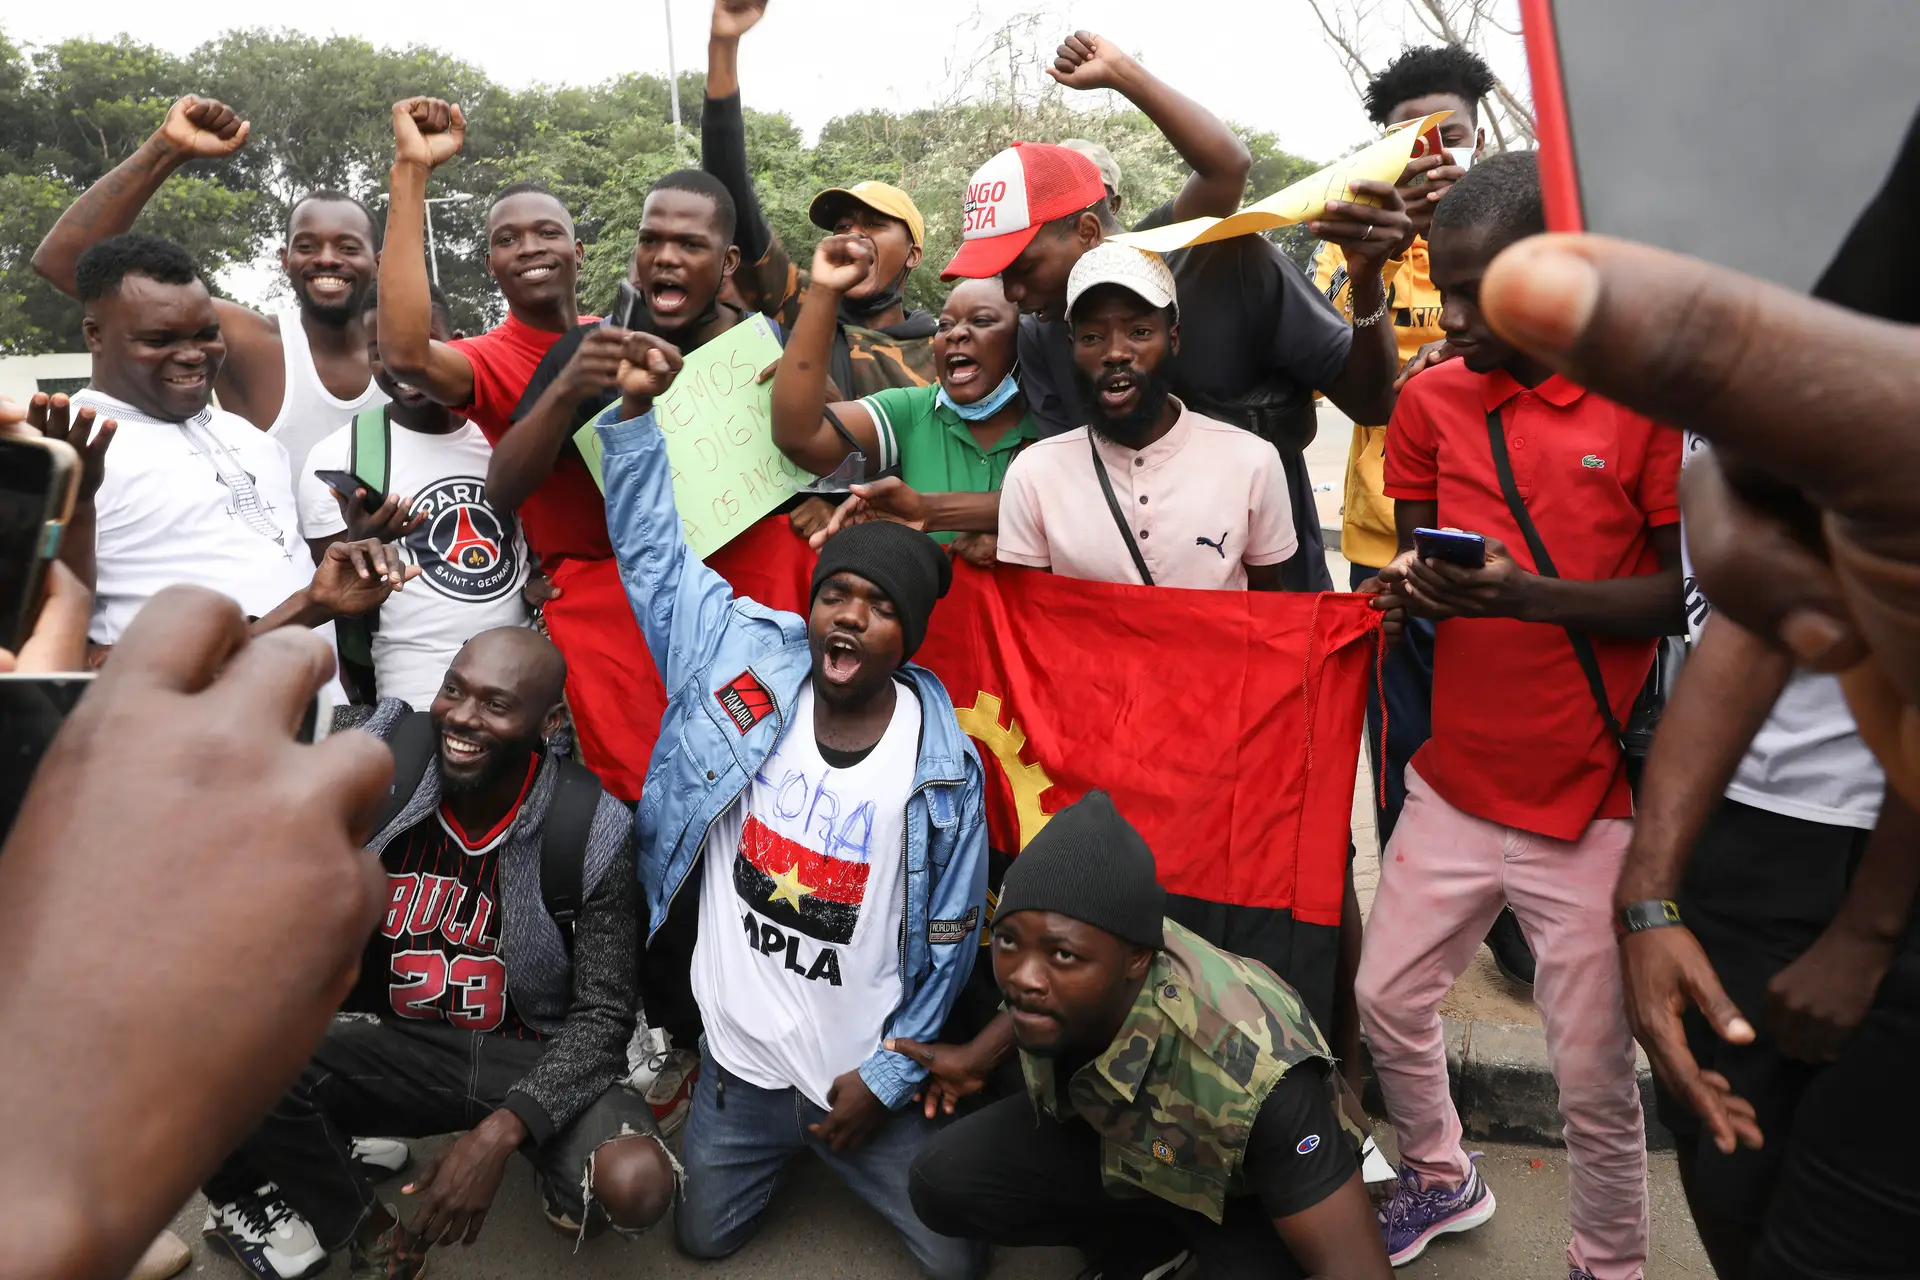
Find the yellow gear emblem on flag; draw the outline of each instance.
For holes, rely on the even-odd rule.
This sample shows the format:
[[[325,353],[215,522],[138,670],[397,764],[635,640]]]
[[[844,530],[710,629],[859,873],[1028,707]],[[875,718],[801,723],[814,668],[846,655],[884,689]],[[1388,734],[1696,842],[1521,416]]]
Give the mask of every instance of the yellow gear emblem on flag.
[[[1054,785],[1042,764],[1022,762],[1020,756],[1026,742],[1026,735],[1015,719],[1003,727],[1001,723],[1002,699],[981,690],[971,708],[956,708],[956,719],[962,730],[993,754],[1001,766],[1014,794],[1021,850],[1047,824],[1051,816],[1041,810],[1041,797]]]

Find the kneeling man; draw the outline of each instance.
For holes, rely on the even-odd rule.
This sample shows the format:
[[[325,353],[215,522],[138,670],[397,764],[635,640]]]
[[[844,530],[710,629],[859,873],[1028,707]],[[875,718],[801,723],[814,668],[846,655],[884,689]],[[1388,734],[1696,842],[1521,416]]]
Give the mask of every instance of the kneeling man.
[[[1383,1280],[1391,1274],[1351,1140],[1335,1115],[1327,1045],[1293,989],[1259,964],[1221,951],[1167,918],[1152,853],[1104,792],[1095,791],[1055,815],[1014,861],[1005,878],[990,942],[995,976],[1010,1012],[1030,1097],[1006,1098],[944,1128],[913,1163],[909,1188],[915,1211],[933,1230],[1011,1245],[1077,1245],[1095,1252],[1094,1267],[1113,1275],[1115,1244],[1123,1241],[1133,1275],[1169,1276],[1191,1249],[1205,1278],[1326,1276],[1335,1280]]]
[[[513,1151],[523,1151],[535,1166],[551,1222],[574,1234],[606,1225],[637,1231],[662,1217],[672,1202],[676,1172],[644,1099],[620,1087],[635,1009],[636,903],[630,813],[578,766],[543,748],[561,721],[565,662],[548,640],[527,628],[482,631],[457,654],[424,721],[396,700],[382,700],[366,727],[396,748],[395,795],[408,797],[368,844],[387,872],[388,909],[369,941],[352,1007],[378,1012],[336,1019],[295,1086],[206,1188],[210,1201],[229,1199],[269,1178],[328,1250],[347,1250],[353,1280],[410,1280],[421,1273],[429,1245],[475,1241]],[[427,1135],[468,1131],[403,1190],[417,1207],[404,1225],[350,1159],[351,1134]],[[557,853],[577,859],[577,912],[559,907]],[[546,849],[547,825],[564,821],[573,832],[556,852]],[[405,777],[409,757],[429,761],[417,777]],[[418,755],[402,744],[422,734]]]

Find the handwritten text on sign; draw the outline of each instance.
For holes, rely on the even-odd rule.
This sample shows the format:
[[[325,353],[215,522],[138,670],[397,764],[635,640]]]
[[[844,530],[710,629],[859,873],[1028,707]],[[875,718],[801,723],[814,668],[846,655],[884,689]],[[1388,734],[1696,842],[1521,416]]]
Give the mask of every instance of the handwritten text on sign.
[[[767,319],[756,313],[689,355],[671,388],[654,405],[655,420],[664,435],[676,503],[690,551],[703,559],[782,503],[812,477],[781,454],[771,438],[771,383],[755,383],[760,371],[779,358],[782,349]],[[603,491],[600,441],[591,423],[575,434],[575,441]]]

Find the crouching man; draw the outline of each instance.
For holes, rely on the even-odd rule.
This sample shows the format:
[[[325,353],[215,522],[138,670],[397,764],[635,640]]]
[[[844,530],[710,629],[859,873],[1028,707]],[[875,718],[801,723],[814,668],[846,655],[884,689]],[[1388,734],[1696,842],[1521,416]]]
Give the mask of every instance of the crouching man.
[[[630,814],[585,769],[543,748],[561,721],[565,663],[551,643],[530,629],[502,628],[477,634],[456,656],[427,715],[417,715],[395,700],[382,701],[366,728],[390,743],[397,759],[393,799],[370,844],[386,871],[387,908],[368,944],[351,1007],[378,1012],[336,1020],[293,1088],[207,1186],[209,1199],[228,1199],[269,1179],[326,1250],[346,1250],[353,1280],[410,1280],[421,1273],[431,1244],[474,1243],[513,1152],[522,1151],[534,1165],[551,1222],[573,1234],[605,1226],[638,1231],[663,1217],[672,1202],[676,1172],[644,1099],[618,1086],[634,1021],[636,917]],[[350,1158],[351,1134],[423,1136],[468,1131],[403,1190],[413,1205],[410,1222],[384,1203]]]
[[[807,618],[740,599],[686,547],[671,485],[671,467],[650,407],[679,369],[679,354],[662,340],[634,333],[622,379],[623,402],[600,417],[609,528],[628,597],[670,697],[638,809],[640,868],[654,932],[692,928],[691,987],[705,1027],[699,1075],[684,1133],[685,1188],[675,1216],[679,1247],[697,1258],[724,1258],[752,1237],[784,1165],[808,1147],[894,1226],[922,1269],[937,1280],[966,1280],[981,1270],[981,1248],[927,1229],[908,1205],[905,1172],[935,1128],[912,1099],[927,1074],[922,1063],[884,1047],[888,1039],[935,1040],[972,966],[985,899],[987,861],[982,766],[939,680],[909,661],[953,572],[945,552],[927,535],[890,521],[861,524],[827,539],[814,572]]]
[[[1009,867],[994,921],[991,944],[995,977],[1008,1006],[1030,1097],[1006,1098],[946,1127],[914,1161],[909,1182],[913,1208],[933,1230],[1011,1245],[1078,1245],[1099,1274],[1170,1275],[1192,1250],[1207,1280],[1315,1275],[1340,1280],[1383,1280],[1391,1274],[1351,1139],[1335,1116],[1328,1047],[1294,991],[1261,965],[1219,950],[1168,919],[1151,852],[1104,792],[1095,791],[1055,815]]]

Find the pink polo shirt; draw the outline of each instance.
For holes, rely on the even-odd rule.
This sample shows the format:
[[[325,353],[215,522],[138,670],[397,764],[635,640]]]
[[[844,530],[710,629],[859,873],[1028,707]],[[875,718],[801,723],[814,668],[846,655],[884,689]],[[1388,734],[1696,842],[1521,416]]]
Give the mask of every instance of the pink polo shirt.
[[[1180,415],[1166,436],[1137,452],[1094,437],[1119,503],[1156,585],[1194,589],[1245,590],[1245,565],[1277,564],[1295,554],[1297,543],[1282,466],[1274,447],[1249,432],[1180,407]],[[1002,561],[1087,580],[1139,583],[1140,577],[1104,498],[1087,446],[1087,426],[1034,442],[1015,458],[1002,483],[997,556]]]

